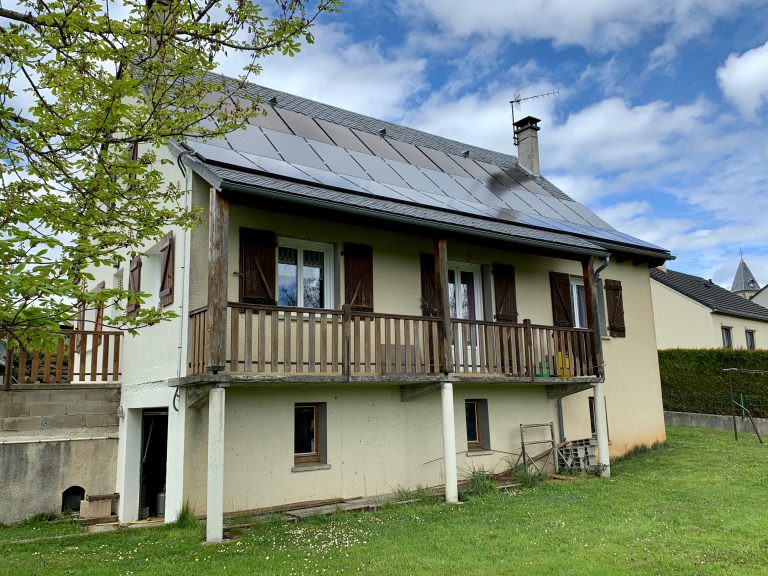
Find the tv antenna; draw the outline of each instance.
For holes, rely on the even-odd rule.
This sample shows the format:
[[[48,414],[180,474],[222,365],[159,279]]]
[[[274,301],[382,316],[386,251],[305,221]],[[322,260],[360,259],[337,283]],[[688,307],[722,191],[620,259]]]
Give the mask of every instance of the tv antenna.
[[[515,108],[520,109],[523,102],[536,99],[558,95],[560,90],[553,90],[550,91],[525,97],[521,97],[519,93],[515,94],[513,98],[510,102],[511,106],[512,119],[513,127],[515,123]],[[516,129],[514,135],[514,144],[518,146],[518,137]]]

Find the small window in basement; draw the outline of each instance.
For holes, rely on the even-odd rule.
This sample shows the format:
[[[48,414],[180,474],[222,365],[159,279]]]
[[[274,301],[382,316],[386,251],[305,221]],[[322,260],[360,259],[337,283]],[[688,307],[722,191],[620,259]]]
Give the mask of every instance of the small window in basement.
[[[325,426],[326,403],[302,403],[294,406],[294,464],[326,463]]]
[[[490,438],[488,420],[488,409],[487,400],[483,399],[467,399],[465,403],[467,446],[468,451],[490,450]]]
[[[62,501],[61,512],[64,513],[79,512],[82,500],[85,498],[85,490],[79,486],[71,486],[62,492]]]

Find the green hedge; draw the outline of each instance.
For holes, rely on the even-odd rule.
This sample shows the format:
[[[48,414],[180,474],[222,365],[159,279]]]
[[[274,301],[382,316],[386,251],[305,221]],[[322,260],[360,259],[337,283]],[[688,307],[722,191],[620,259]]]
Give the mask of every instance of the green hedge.
[[[731,385],[737,401],[741,396],[754,417],[768,417],[768,351],[683,349],[662,350],[658,352],[663,397],[665,410],[731,415],[730,393]],[[723,368],[735,368],[766,371],[766,374],[725,373]],[[736,409],[738,415],[741,410]]]

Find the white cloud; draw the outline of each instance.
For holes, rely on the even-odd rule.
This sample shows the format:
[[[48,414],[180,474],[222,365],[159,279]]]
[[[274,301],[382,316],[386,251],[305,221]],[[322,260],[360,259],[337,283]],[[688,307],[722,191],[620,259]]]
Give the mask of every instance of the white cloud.
[[[744,116],[753,120],[757,118],[757,113],[768,101],[768,42],[741,54],[731,54],[726,61],[717,71],[717,78],[721,89],[726,97],[733,102]]]
[[[735,14],[743,5],[763,3],[759,0],[584,0],[577,2],[570,0],[550,0],[543,2],[511,2],[507,0],[488,0],[481,2],[467,2],[463,0],[399,0],[400,9],[408,18],[420,18],[436,23],[442,31],[458,37],[477,36],[503,36],[516,42],[534,39],[551,40],[556,46],[577,45],[596,50],[612,50],[634,43],[643,32],[657,30],[660,26],[668,29],[665,43],[672,47],[678,42],[706,33],[717,19]]]
[[[314,29],[315,43],[304,47],[295,57],[275,56],[262,60],[263,72],[254,81],[270,87],[383,119],[397,118],[402,115],[408,101],[424,88],[425,61],[419,58],[389,57],[376,42],[355,42],[341,27],[334,25],[319,25]],[[238,74],[245,62],[237,59],[230,59],[219,67],[220,72],[227,74]]]

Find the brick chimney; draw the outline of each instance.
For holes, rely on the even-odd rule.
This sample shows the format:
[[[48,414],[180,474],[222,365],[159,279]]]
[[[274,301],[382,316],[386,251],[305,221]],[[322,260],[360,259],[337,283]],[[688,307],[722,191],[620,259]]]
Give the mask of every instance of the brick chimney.
[[[538,137],[539,125],[540,119],[528,115],[527,117],[515,122],[514,127],[515,141],[518,148],[518,164],[526,170],[536,176],[540,176],[540,167]]]

